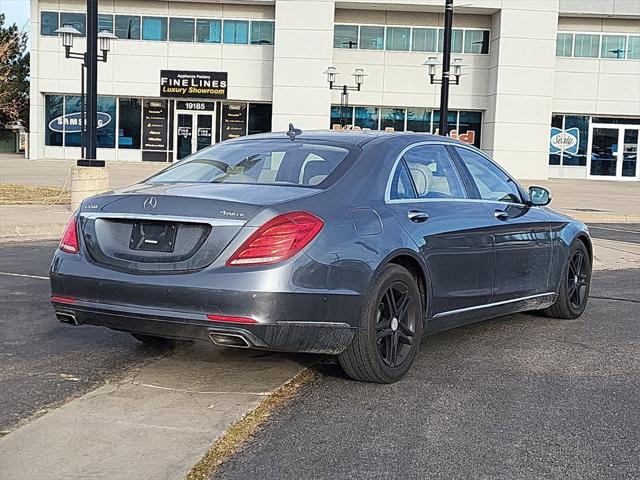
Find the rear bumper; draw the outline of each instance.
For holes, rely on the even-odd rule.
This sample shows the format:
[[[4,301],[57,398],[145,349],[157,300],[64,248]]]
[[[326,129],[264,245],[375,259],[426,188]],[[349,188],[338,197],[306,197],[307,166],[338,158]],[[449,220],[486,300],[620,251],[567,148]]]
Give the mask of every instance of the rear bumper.
[[[350,345],[354,335],[355,328],[345,323],[333,322],[289,321],[258,324],[234,324],[203,320],[187,313],[160,311],[143,308],[104,305],[88,302],[78,302],[71,304],[52,302],[58,319],[63,322],[78,325],[95,325],[117,330],[183,340],[210,341],[222,346],[222,339],[237,339],[224,345],[287,352],[338,354]]]

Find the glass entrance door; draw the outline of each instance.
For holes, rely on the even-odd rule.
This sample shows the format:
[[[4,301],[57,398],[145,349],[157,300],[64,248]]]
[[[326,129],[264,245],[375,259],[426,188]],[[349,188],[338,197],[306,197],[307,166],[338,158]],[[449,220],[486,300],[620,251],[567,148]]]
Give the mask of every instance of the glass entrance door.
[[[202,113],[178,112],[177,115],[175,137],[177,145],[176,154],[176,160],[180,160],[193,153],[211,145],[214,140],[213,134],[214,130],[213,126],[214,122],[213,113]]]
[[[589,174],[593,178],[624,179],[638,179],[640,174],[637,161],[638,143],[640,127],[606,124],[593,124],[591,131],[591,148]]]

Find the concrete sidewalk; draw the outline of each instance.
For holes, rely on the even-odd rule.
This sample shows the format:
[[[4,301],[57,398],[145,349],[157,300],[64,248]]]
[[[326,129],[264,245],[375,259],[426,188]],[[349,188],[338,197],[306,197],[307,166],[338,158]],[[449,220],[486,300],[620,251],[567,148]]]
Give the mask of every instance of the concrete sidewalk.
[[[304,358],[231,349],[221,349],[208,345],[191,347],[155,361],[136,372],[124,381],[103,386],[75,400],[0,438],[0,478],[10,480],[55,479],[155,480],[183,478],[230,425],[252,410],[268,395],[305,368],[291,358]]]

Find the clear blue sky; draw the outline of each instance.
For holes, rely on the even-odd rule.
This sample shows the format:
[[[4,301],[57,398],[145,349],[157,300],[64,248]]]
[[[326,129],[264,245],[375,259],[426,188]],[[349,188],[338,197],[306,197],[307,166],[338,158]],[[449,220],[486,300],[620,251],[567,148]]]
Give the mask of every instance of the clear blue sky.
[[[21,28],[25,27],[28,32],[29,28],[27,22],[29,21],[30,13],[30,4],[29,0],[0,0],[0,11],[6,15],[6,24],[11,24],[16,23]]]

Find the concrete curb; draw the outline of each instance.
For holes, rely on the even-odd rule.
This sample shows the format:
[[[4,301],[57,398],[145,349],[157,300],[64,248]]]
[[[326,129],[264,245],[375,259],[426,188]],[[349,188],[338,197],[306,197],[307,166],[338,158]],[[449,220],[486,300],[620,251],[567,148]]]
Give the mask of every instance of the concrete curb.
[[[2,225],[0,228],[0,242],[11,241],[36,240],[56,240],[60,239],[67,223],[52,223],[53,224],[17,225]]]

